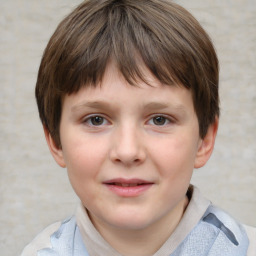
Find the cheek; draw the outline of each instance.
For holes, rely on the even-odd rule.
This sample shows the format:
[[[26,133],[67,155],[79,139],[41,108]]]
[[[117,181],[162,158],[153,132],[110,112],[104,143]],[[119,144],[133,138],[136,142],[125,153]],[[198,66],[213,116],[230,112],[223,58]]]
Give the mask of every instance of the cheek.
[[[82,183],[89,182],[90,179],[95,179],[100,171],[102,165],[106,158],[106,143],[99,143],[93,139],[87,138],[83,138],[79,137],[81,138],[71,140],[67,140],[69,144],[65,148],[65,144],[63,144],[63,153],[67,167],[71,183],[74,182]]]
[[[155,146],[151,148],[151,158],[158,167],[159,172],[161,172],[161,176],[165,178],[169,178],[173,179],[178,178],[182,181],[182,178],[190,179],[193,170],[195,158],[197,150],[197,146],[196,142],[192,140],[188,137],[184,137],[180,136],[175,138],[165,138],[157,143],[155,143]]]
[[[68,176],[71,184],[75,192],[84,204],[90,206],[91,202],[95,200],[100,200],[99,195],[101,194],[99,190],[101,188],[96,184],[99,184],[99,175],[105,160],[105,156],[106,156],[104,147],[100,144],[96,143],[91,143],[90,140],[83,141],[79,141],[68,142],[73,144],[71,146],[69,143],[68,149],[74,149],[66,152],[64,146],[64,156],[67,161],[66,161]]]

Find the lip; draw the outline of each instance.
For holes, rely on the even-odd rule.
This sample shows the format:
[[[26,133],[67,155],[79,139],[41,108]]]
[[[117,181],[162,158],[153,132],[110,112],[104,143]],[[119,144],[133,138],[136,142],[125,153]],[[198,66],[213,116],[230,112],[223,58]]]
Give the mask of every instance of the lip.
[[[154,184],[153,182],[135,178],[134,179],[130,179],[116,178],[118,179],[113,179],[105,181],[103,183],[110,191],[119,196],[124,197],[135,197],[139,196],[143,194],[153,186]]]

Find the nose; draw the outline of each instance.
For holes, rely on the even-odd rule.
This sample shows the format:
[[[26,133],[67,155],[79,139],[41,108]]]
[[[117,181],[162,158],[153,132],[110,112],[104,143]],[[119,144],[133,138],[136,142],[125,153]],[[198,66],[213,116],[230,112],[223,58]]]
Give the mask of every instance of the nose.
[[[112,146],[111,150],[110,155],[111,160],[117,163],[121,163],[127,166],[136,165],[138,165],[144,162],[146,158],[146,153],[145,146],[143,142],[143,135],[142,137],[138,129],[137,128],[130,125],[126,125],[128,126],[117,128],[113,136]]]

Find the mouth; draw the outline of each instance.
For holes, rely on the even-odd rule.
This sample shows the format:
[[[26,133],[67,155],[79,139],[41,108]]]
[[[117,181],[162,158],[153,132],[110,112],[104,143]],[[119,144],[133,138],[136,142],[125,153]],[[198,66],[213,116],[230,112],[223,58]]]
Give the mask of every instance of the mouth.
[[[143,194],[153,186],[154,184],[153,182],[137,179],[115,179],[113,180],[109,180],[104,182],[103,184],[112,192],[119,196],[124,197],[135,197]]]
[[[122,187],[134,187],[146,185],[151,183],[124,183],[114,182],[112,183],[106,183],[104,184],[110,185]]]
[[[154,183],[146,180],[138,179],[134,178],[132,179],[116,178],[118,179],[113,179],[105,181],[104,184],[117,186],[124,187],[133,187],[145,185],[152,184]]]

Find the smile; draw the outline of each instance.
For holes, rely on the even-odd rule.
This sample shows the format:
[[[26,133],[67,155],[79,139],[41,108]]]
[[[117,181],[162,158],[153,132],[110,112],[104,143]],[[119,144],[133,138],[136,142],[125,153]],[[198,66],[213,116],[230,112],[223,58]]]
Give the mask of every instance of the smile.
[[[155,184],[152,182],[136,179],[132,179],[128,180],[124,179],[113,179],[115,180],[110,180],[103,183],[111,192],[118,196],[123,197],[137,197],[143,194],[148,190]]]
[[[147,183],[111,183],[108,185],[113,185],[123,187],[133,187],[145,185]]]

